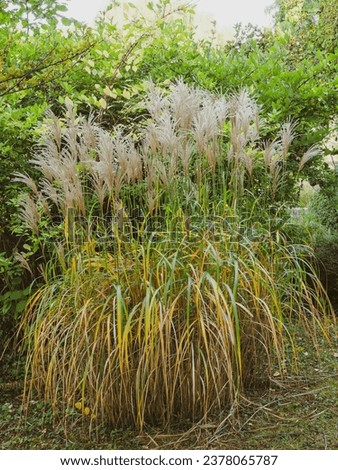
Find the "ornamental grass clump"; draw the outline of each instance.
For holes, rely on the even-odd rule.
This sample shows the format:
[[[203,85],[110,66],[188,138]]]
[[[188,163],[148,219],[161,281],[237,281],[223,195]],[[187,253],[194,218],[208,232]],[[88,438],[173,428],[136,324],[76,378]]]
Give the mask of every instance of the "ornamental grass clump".
[[[224,231],[213,240],[207,234],[200,233],[193,241],[184,235],[177,244],[167,237],[158,242],[151,239],[145,244],[121,241],[115,253],[98,251],[94,242],[85,244],[70,256],[61,276],[51,280],[34,294],[23,318],[21,327],[27,349],[27,383],[25,399],[30,400],[34,390],[61,413],[80,402],[90,409],[95,418],[114,427],[142,429],[146,425],[169,425],[179,420],[204,421],[224,412],[230,405],[234,410],[244,392],[267,381],[276,369],[283,375],[287,369],[286,347],[292,347],[291,357],[297,353],[289,325],[296,322],[307,330],[315,342],[318,332],[325,333],[326,325],[322,315],[327,306],[320,283],[311,288],[306,285],[304,264],[283,240],[278,243],[266,232],[255,242]]]
[[[220,415],[226,410],[236,410],[243,392],[267,382],[275,369],[282,375],[295,363],[297,349],[291,326],[296,323],[308,332],[315,346],[318,333],[327,337],[329,324],[333,321],[332,310],[322,287],[308,263],[310,249],[288,243],[280,231],[256,221],[254,208],[259,204],[250,188],[253,180],[265,171],[266,193],[272,197],[276,167],[281,179],[293,132],[292,125],[282,126],[282,136],[271,143],[262,144],[259,139],[260,122],[258,108],[246,91],[227,98],[189,87],[180,81],[165,93],[150,84],[145,103],[149,116],[140,129],[136,141],[123,127],[116,127],[111,134],[101,128],[91,116],[88,120],[76,117],[72,104],[68,100],[66,116],[62,121],[49,113],[43,142],[31,161],[42,176],[36,183],[26,175],[17,174],[16,179],[30,187],[29,200],[22,198],[22,219],[36,237],[42,230],[53,230],[53,246],[43,246],[42,270],[44,283],[31,298],[21,323],[22,347],[27,355],[25,399],[28,403],[34,393],[45,398],[62,417],[70,416],[67,410],[76,408],[92,420],[115,427],[143,429],[147,425],[168,426],[178,421],[202,422]],[[249,215],[242,208],[251,197],[254,201]]]

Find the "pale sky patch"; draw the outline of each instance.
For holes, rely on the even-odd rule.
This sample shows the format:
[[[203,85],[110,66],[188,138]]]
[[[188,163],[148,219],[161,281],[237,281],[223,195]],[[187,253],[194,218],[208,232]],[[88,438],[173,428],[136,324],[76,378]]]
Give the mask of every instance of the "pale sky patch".
[[[272,5],[274,0],[196,0],[198,24],[204,30],[210,29],[211,21],[216,20],[218,32],[222,34],[222,32],[229,32],[237,22],[245,24],[250,23],[263,27],[271,25],[271,16],[266,13],[266,8]],[[69,15],[81,21],[85,21],[89,24],[93,23],[96,15],[110,3],[109,0],[71,0],[68,2],[69,8]],[[148,2],[145,0],[133,0],[137,4]],[[121,5],[128,0],[121,0]]]

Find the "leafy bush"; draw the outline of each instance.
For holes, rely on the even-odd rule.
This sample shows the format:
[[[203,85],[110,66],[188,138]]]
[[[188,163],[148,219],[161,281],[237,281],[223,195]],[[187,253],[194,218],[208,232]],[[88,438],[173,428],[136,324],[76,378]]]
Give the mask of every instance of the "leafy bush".
[[[338,231],[338,191],[335,186],[329,190],[323,191],[321,190],[315,193],[311,199],[309,206],[309,210],[313,216],[322,226],[334,231]],[[338,177],[338,171],[337,174]]]
[[[338,306],[338,195],[337,184],[333,184],[332,186],[321,190],[315,193],[309,205],[309,212],[316,222],[317,226],[311,236],[313,246],[316,257],[319,263],[319,273],[323,283],[326,287],[329,295],[335,306]],[[338,172],[332,170],[332,181],[337,180]]]
[[[336,231],[332,232],[328,230],[317,235],[314,242],[314,252],[319,264],[319,274],[324,286],[326,286],[328,294],[336,309],[338,306],[338,234]]]

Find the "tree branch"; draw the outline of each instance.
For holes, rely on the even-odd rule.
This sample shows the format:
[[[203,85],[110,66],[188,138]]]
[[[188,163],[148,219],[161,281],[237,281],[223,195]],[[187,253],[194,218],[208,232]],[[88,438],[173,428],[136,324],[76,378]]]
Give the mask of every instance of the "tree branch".
[[[18,88],[21,83],[35,75],[40,72],[59,65],[63,63],[66,63],[72,60],[80,57],[87,54],[93,46],[97,44],[97,41],[95,41],[82,50],[72,54],[71,55],[48,64],[42,65],[39,67],[32,68],[26,71],[20,75],[15,77],[10,77],[0,81],[0,85],[10,82],[15,81],[15,83],[4,91],[0,93],[0,98],[8,94],[12,94],[17,92],[22,91],[23,88]],[[50,54],[48,53],[45,57],[46,57]]]

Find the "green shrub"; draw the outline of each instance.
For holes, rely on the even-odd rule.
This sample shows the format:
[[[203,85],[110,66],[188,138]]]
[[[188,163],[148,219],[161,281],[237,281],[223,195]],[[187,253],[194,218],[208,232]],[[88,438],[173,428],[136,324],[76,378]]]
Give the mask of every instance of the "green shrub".
[[[323,284],[326,288],[329,296],[336,309],[338,308],[338,232],[336,231],[332,232],[328,230],[327,232],[322,232],[316,236],[314,243],[314,252],[319,264],[319,274]]]
[[[331,230],[338,231],[338,190],[334,187],[329,190],[325,191],[319,191],[315,193],[311,199],[309,206],[309,209],[314,218],[324,227]],[[338,178],[338,171],[337,176]]]
[[[309,208],[310,213],[314,219],[319,225],[312,235],[314,250],[315,255],[319,263],[319,273],[323,283],[326,287],[329,295],[336,308],[338,307],[338,194],[337,185],[333,184],[332,186],[318,192],[314,195],[310,203]],[[332,172],[333,176],[338,177],[338,172]]]

